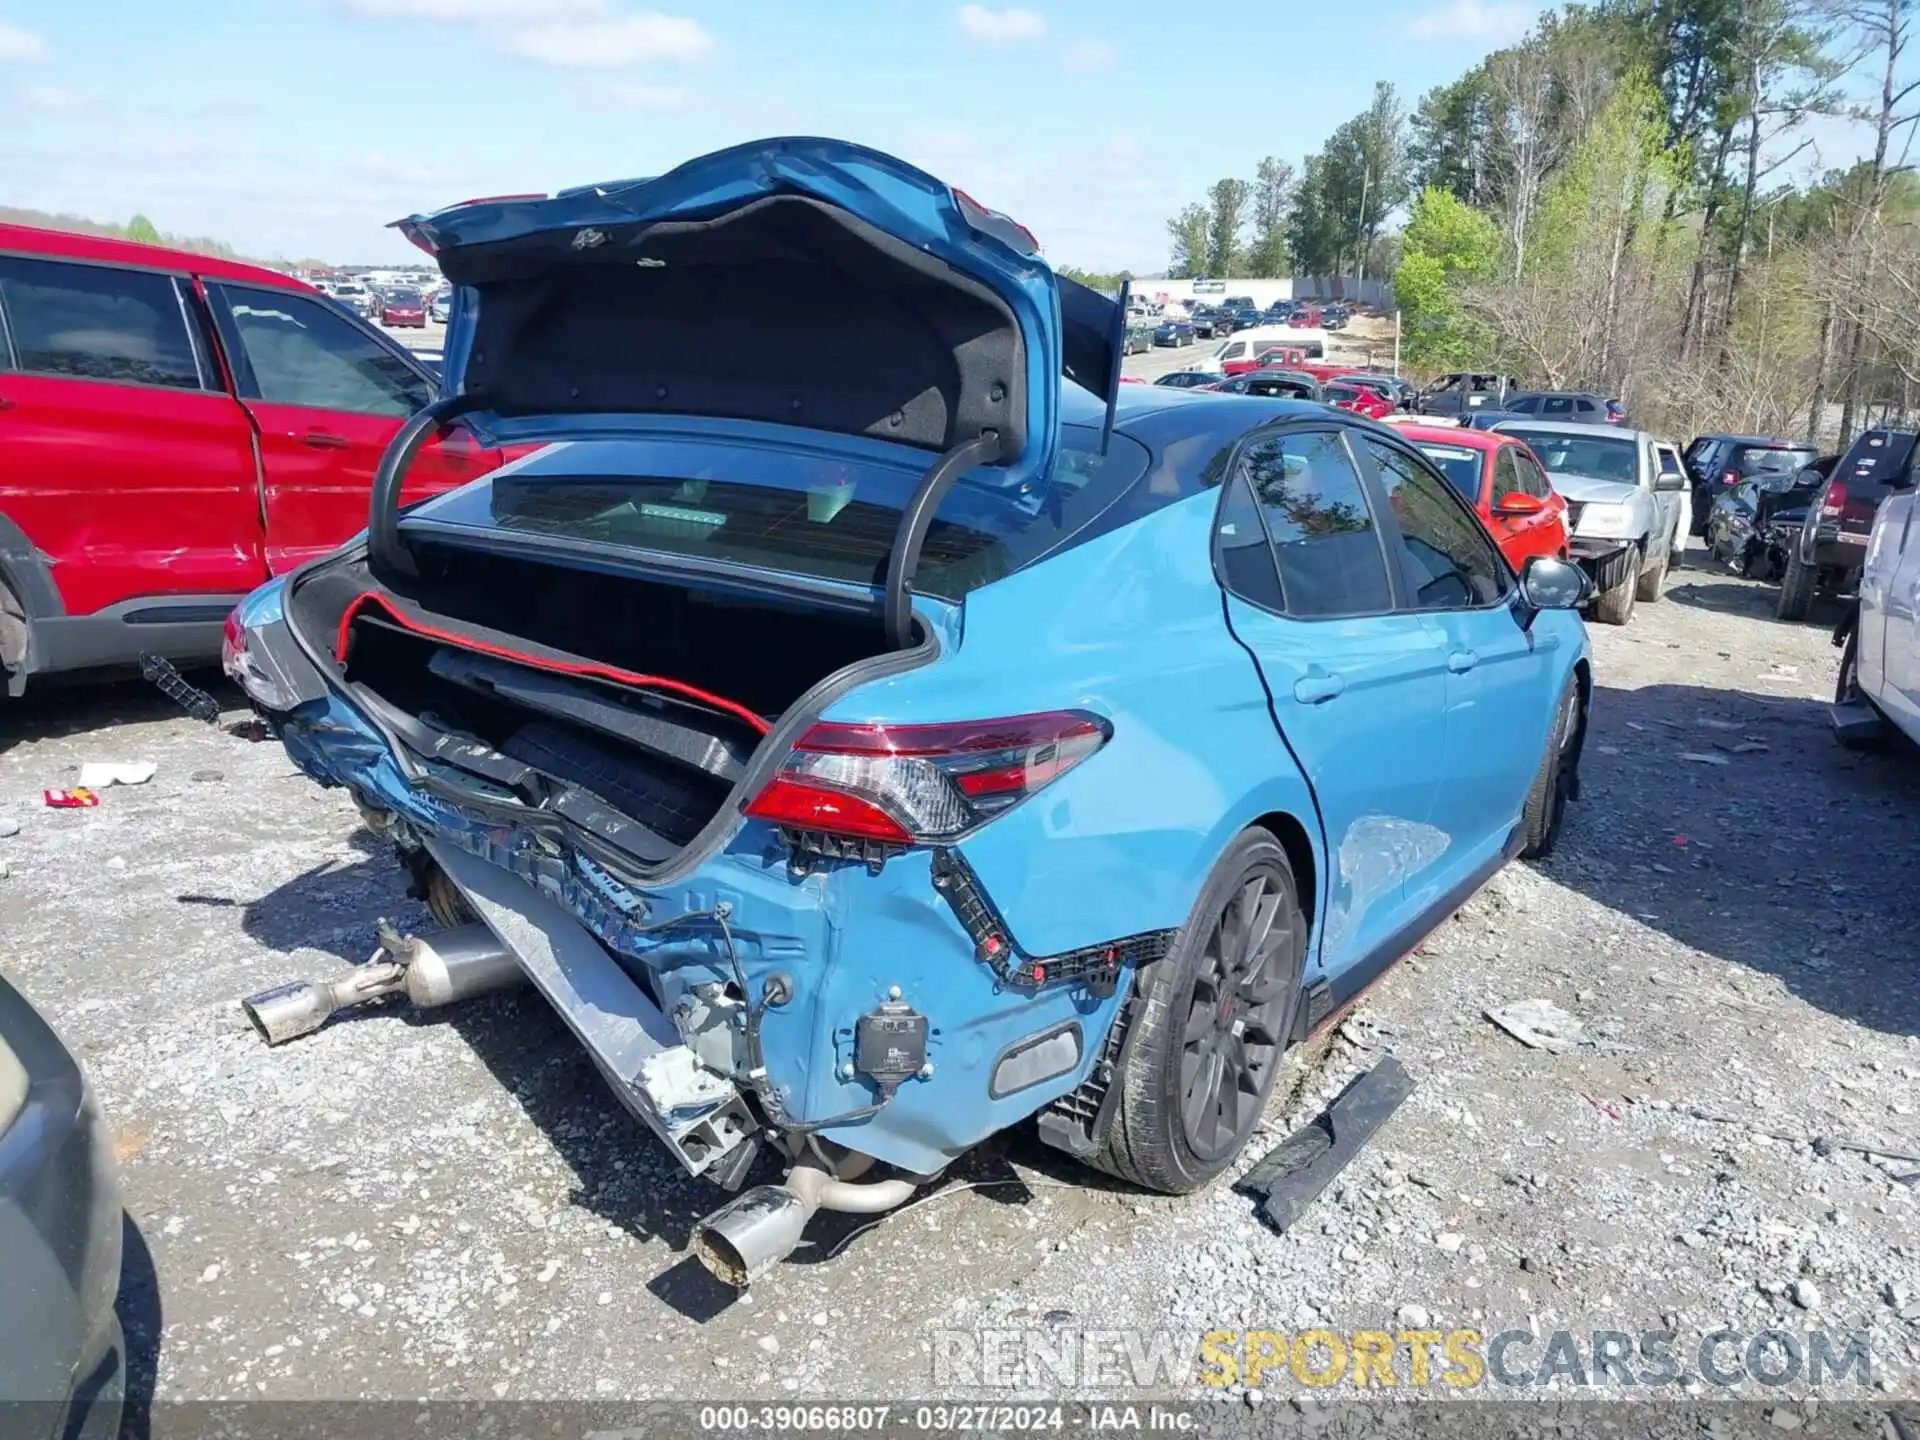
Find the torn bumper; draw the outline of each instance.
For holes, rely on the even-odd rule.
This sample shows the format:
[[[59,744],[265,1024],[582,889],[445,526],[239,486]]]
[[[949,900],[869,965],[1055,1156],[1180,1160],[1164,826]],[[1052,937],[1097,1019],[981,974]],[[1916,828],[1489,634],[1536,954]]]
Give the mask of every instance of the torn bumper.
[[[932,853],[916,850],[889,858],[878,874],[858,862],[820,865],[801,876],[773,827],[746,820],[724,848],[684,878],[655,888],[629,883],[572,846],[550,816],[507,825],[417,788],[402,774],[383,736],[346,698],[333,694],[281,720],[288,755],[314,780],[348,787],[365,810],[392,815],[391,833],[402,848],[425,848],[461,887],[573,1030],[622,1100],[694,1168],[685,1144],[725,1148],[704,1163],[714,1168],[746,1141],[737,1127],[762,1120],[740,1097],[756,1088],[739,1041],[746,1018],[736,979],[756,1011],[763,1077],[787,1123],[811,1127],[886,1102],[875,1114],[818,1129],[824,1137],[913,1173],[930,1174],[993,1133],[1019,1122],[1087,1079],[1127,988],[1132,966],[1121,967],[1110,989],[1070,979],[1014,984],[989,960],[934,877]],[[862,1067],[861,1020],[892,1004],[925,1018],[925,1065],[886,1095]],[[668,1112],[662,1093],[689,1096],[717,1081],[712,1109]],[[666,924],[725,906],[729,926]]]
[[[1587,538],[1575,537],[1570,542],[1570,557],[1591,577],[1595,595],[1615,588],[1626,578],[1629,567],[1629,557],[1634,548],[1632,542],[1616,539]]]

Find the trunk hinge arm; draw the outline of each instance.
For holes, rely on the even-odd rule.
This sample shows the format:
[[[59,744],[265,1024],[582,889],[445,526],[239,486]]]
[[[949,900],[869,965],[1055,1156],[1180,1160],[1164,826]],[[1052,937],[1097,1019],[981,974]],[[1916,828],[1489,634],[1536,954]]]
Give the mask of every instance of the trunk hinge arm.
[[[368,539],[369,564],[377,576],[383,571],[417,578],[419,571],[399,534],[399,498],[405,473],[420,449],[446,423],[464,413],[485,408],[487,401],[483,393],[470,392],[438,398],[417,412],[402,425],[388,445],[375,472],[371,488]]]
[[[1001,458],[1002,440],[997,431],[987,431],[944,452],[925,474],[900,519],[892,545],[886,573],[883,617],[888,643],[895,649],[906,649],[912,642],[912,585],[923,547],[939,504],[955,482],[972,468]]]

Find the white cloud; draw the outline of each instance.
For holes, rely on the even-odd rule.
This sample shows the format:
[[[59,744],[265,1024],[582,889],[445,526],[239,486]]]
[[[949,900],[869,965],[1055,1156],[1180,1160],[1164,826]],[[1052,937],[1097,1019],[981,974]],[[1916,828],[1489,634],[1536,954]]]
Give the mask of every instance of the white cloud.
[[[383,152],[376,151],[363,156],[358,163],[358,170],[369,178],[414,183],[424,182],[431,177],[431,170],[417,162],[390,156]]]
[[[1068,68],[1075,71],[1088,72],[1103,69],[1112,64],[1117,57],[1117,49],[1108,42],[1100,40],[1082,40],[1071,45],[1066,52],[1065,61]]]
[[[370,18],[451,22],[532,23],[602,17],[609,13],[608,0],[339,0],[346,10]]]
[[[974,4],[965,4],[958,11],[958,21],[961,31],[972,39],[991,43],[1024,41],[1042,38],[1047,30],[1044,17],[1036,12],[1014,8],[995,10]]]
[[[706,54],[713,46],[712,36],[695,20],[680,16],[622,10],[611,0],[336,0],[348,11],[368,18],[476,25],[507,53],[561,68],[615,69],[650,61],[686,61]]]
[[[1449,0],[1412,17],[1401,32],[1410,38],[1424,40],[1458,40],[1493,46],[1508,44],[1523,38],[1538,16],[1540,5],[1522,0]]]
[[[34,61],[44,59],[50,52],[46,42],[39,34],[0,21],[0,61]]]
[[[26,87],[20,92],[21,103],[28,110],[46,114],[73,114],[85,108],[85,97],[73,91],[51,84],[39,84]]]
[[[615,103],[631,108],[654,111],[668,111],[683,108],[688,98],[688,92],[681,87],[642,85],[619,85],[612,88],[610,94]]]
[[[601,20],[558,21],[509,32],[504,41],[506,50],[526,58],[558,67],[612,69],[649,61],[683,61],[698,58],[712,49],[712,37],[693,19],[649,13],[639,13]]]

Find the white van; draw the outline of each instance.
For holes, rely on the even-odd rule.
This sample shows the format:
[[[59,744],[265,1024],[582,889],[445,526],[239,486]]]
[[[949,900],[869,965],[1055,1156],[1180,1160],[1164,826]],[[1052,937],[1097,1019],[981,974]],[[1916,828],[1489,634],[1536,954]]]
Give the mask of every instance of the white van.
[[[1251,360],[1264,350],[1282,347],[1300,350],[1307,361],[1325,360],[1327,353],[1327,333],[1322,329],[1302,328],[1274,325],[1256,327],[1237,332],[1219,343],[1209,355],[1189,366],[1192,370],[1210,373],[1224,373],[1227,362]]]

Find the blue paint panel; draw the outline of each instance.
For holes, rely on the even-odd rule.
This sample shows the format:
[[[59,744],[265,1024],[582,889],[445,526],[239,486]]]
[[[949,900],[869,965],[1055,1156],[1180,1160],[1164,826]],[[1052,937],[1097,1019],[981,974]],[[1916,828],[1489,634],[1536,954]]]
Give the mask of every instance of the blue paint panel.
[[[1211,576],[1209,542],[1215,497],[1207,491],[976,592],[965,603],[962,645],[942,663],[860,688],[833,705],[827,718],[905,723],[1083,707],[1112,723],[1114,736],[1096,756],[959,844],[1023,951],[1050,954],[1183,923],[1215,857],[1239,830],[1269,811],[1287,811],[1314,830],[1311,800],[1273,726],[1258,673],[1223,624],[1220,592]]]

